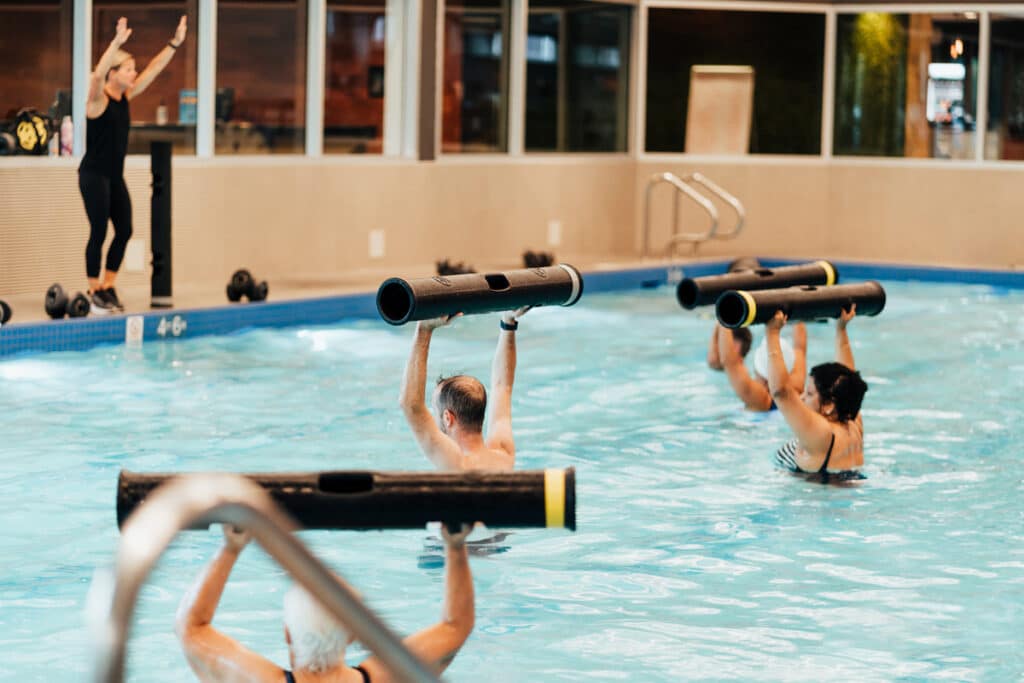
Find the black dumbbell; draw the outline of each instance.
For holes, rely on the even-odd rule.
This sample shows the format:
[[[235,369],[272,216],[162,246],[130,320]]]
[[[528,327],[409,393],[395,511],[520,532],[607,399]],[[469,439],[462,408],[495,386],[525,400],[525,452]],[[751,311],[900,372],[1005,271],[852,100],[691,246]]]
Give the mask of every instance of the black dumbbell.
[[[241,300],[244,295],[250,302],[255,301],[262,301],[267,298],[269,291],[268,283],[265,281],[256,282],[249,271],[245,269],[240,269],[233,274],[230,281],[227,286],[226,290],[229,301],[233,302],[237,302]]]
[[[523,255],[524,268],[537,268],[550,266],[554,264],[554,254],[543,252],[534,252],[528,250]]]
[[[88,315],[91,309],[89,299],[79,291],[70,300],[60,284],[53,284],[46,292],[44,307],[49,317],[55,319],[60,319],[67,315],[71,317],[84,317]]]
[[[53,284],[48,289],[46,293],[44,306],[49,318],[58,319],[62,318],[67,314],[68,298],[60,284]]]
[[[447,259],[436,262],[436,271],[439,276],[466,274],[477,273],[473,266],[462,262],[454,262]]]
[[[89,299],[82,292],[77,292],[75,296],[68,302],[67,309],[67,315],[72,318],[85,317],[90,313],[91,307]]]
[[[12,310],[9,304],[4,301],[0,300],[0,325],[6,324],[10,320],[12,316]]]

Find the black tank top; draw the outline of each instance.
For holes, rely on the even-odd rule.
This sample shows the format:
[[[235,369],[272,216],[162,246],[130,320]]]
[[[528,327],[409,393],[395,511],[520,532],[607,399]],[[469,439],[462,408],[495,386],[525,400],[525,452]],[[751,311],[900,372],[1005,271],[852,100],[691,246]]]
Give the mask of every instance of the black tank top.
[[[86,151],[79,169],[94,172],[110,178],[118,178],[123,176],[124,164],[127,149],[130,125],[130,113],[127,95],[123,94],[119,101],[108,96],[108,105],[99,117],[87,119],[86,144]]]

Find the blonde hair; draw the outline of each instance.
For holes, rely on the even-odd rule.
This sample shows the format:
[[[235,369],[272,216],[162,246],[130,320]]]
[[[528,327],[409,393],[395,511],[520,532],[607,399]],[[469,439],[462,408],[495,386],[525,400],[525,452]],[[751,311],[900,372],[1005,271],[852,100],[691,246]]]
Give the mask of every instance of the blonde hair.
[[[134,56],[130,53],[119,48],[115,53],[112,65],[108,71],[105,78],[109,79],[110,74],[121,66],[130,59],[134,59]]]
[[[295,669],[305,669],[315,673],[326,671],[344,660],[345,649],[350,640],[350,635],[340,623],[331,616],[305,589],[295,584],[284,595],[284,623],[289,632]]]

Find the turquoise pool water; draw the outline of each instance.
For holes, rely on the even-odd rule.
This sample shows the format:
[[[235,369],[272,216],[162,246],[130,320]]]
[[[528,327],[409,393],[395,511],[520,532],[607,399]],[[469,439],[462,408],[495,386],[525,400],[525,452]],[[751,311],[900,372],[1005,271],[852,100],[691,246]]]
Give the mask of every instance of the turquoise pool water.
[[[770,455],[790,434],[780,417],[743,413],[722,376],[703,364],[711,322],[679,308],[669,288],[587,296],[573,309],[537,309],[521,321],[514,412],[519,468],[576,467],[579,532],[527,530],[513,532],[490,556],[473,558],[478,626],[447,674],[452,681],[685,680],[1019,680],[1024,670],[1024,466],[1018,444],[1024,410],[1024,293],[974,286],[888,283],[889,305],[881,317],[856,319],[849,328],[857,362],[870,386],[864,409],[867,481],[856,488],[822,487],[773,470]],[[115,481],[121,467],[136,471],[360,469],[428,469],[397,409],[397,392],[413,330],[364,320],[332,327],[292,329],[23,358],[0,363],[0,648],[11,681],[85,681],[90,670],[85,598],[93,570],[110,563],[118,538],[114,517]],[[379,533],[305,532],[301,536],[404,635],[439,617],[442,585],[438,549],[427,531]],[[181,534],[143,590],[129,647],[130,681],[191,680],[171,627],[178,600],[221,541],[217,531]],[[214,623],[279,663],[287,663],[279,613],[284,574],[254,546],[237,565]],[[497,332],[497,315],[468,317],[435,334],[429,375],[465,371],[487,378]],[[810,363],[831,359],[832,326],[810,325]]]

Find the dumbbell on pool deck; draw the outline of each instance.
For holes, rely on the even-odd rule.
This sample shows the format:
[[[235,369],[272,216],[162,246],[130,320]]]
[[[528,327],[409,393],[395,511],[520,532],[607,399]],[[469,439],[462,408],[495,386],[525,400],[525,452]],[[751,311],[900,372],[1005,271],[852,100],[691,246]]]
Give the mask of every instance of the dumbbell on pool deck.
[[[240,269],[233,274],[230,281],[227,286],[227,296],[229,301],[236,302],[240,301],[244,295],[250,302],[257,301],[261,301],[266,300],[269,290],[267,281],[256,282],[249,271],[245,269]]]
[[[59,284],[54,284],[47,290],[44,305],[47,314],[54,319],[60,319],[67,315],[72,318],[88,316],[91,307],[88,298],[80,292],[76,293],[74,297],[69,300],[67,295]]]

